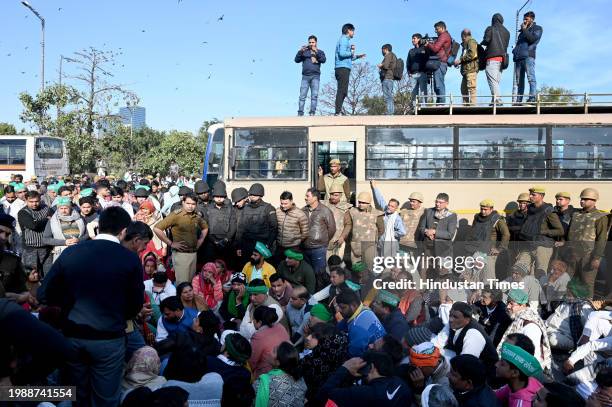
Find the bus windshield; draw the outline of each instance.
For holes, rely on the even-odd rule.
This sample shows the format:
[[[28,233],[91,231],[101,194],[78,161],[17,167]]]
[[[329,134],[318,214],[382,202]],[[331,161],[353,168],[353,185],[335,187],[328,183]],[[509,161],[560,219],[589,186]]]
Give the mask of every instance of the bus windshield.
[[[63,144],[61,140],[50,138],[37,138],[36,143],[36,152],[39,158],[44,159],[63,159]]]

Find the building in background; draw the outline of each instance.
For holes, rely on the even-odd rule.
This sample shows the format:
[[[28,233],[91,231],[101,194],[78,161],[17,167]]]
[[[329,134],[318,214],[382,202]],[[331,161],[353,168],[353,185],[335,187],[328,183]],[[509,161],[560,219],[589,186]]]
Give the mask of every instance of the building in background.
[[[119,111],[119,115],[121,118],[122,125],[131,126],[133,130],[139,130],[146,126],[146,108],[139,106],[127,106],[125,107],[121,107]]]

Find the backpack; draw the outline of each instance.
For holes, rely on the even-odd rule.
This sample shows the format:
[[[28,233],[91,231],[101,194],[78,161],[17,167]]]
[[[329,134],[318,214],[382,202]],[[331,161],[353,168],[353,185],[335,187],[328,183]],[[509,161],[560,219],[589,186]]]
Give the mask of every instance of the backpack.
[[[401,80],[403,76],[404,66],[404,62],[402,58],[397,58],[396,61],[395,67],[393,71],[393,80],[399,81]]]
[[[448,53],[447,62],[448,66],[452,66],[459,52],[460,46],[461,45],[457,42],[451,37],[451,46]]]
[[[477,44],[477,52],[478,66],[478,70],[481,71],[485,70],[487,62],[486,53],[482,45],[481,44]]]

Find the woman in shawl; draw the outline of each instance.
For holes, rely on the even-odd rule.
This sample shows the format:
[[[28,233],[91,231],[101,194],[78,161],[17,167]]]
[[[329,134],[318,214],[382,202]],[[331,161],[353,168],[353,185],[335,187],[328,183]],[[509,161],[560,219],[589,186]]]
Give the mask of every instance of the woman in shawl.
[[[204,301],[200,296],[194,295],[193,287],[191,283],[187,282],[181,282],[177,287],[177,295],[185,308],[190,308],[195,309],[198,311],[203,311],[208,309],[208,307]]]
[[[321,406],[325,405],[326,400],[320,400],[316,398],[318,392],[327,379],[342,363],[348,359],[348,339],[346,335],[337,331],[335,327],[330,323],[320,323],[313,326],[310,334],[306,337],[305,346],[311,352],[300,361],[300,370],[308,387],[306,395],[309,406]]]
[[[161,387],[167,381],[163,376],[159,376],[160,366],[160,359],[155,349],[149,346],[144,346],[134,352],[133,356],[128,363],[122,384],[122,400],[132,390],[136,388],[145,386],[153,391]]]
[[[262,375],[254,382],[253,386],[256,392],[255,407],[272,407],[281,406],[296,407],[305,405],[305,396],[307,388],[299,368],[299,355],[295,347],[288,342],[282,342],[272,351],[272,364],[274,368],[268,372]]]
[[[87,239],[86,232],[86,228],[83,220],[78,212],[73,209],[71,200],[67,197],[59,197],[57,200],[57,210],[50,219],[45,228],[43,236],[43,244],[54,247],[53,251],[54,257],[54,261],[58,258],[63,250],[69,246],[76,244],[81,241]]]
[[[161,212],[155,210],[155,207],[151,201],[145,200],[139,207],[139,209],[134,216],[134,220],[146,223],[152,230],[155,225],[162,220]],[[153,238],[148,243],[143,253],[154,252],[158,258],[164,258],[167,253],[167,245],[153,232]]]
[[[204,265],[199,273],[194,276],[192,283],[193,290],[195,295],[201,297],[201,298],[211,310],[216,311],[220,306],[223,299],[222,283],[217,271],[216,263],[210,262]]]

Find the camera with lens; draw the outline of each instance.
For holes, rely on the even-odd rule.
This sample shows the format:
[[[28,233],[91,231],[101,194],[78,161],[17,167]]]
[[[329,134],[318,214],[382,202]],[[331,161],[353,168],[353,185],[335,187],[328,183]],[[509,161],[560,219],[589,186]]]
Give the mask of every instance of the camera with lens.
[[[432,43],[436,41],[437,39],[437,37],[429,37],[427,33],[420,39],[419,44],[421,46],[423,46],[427,44],[428,43]]]

